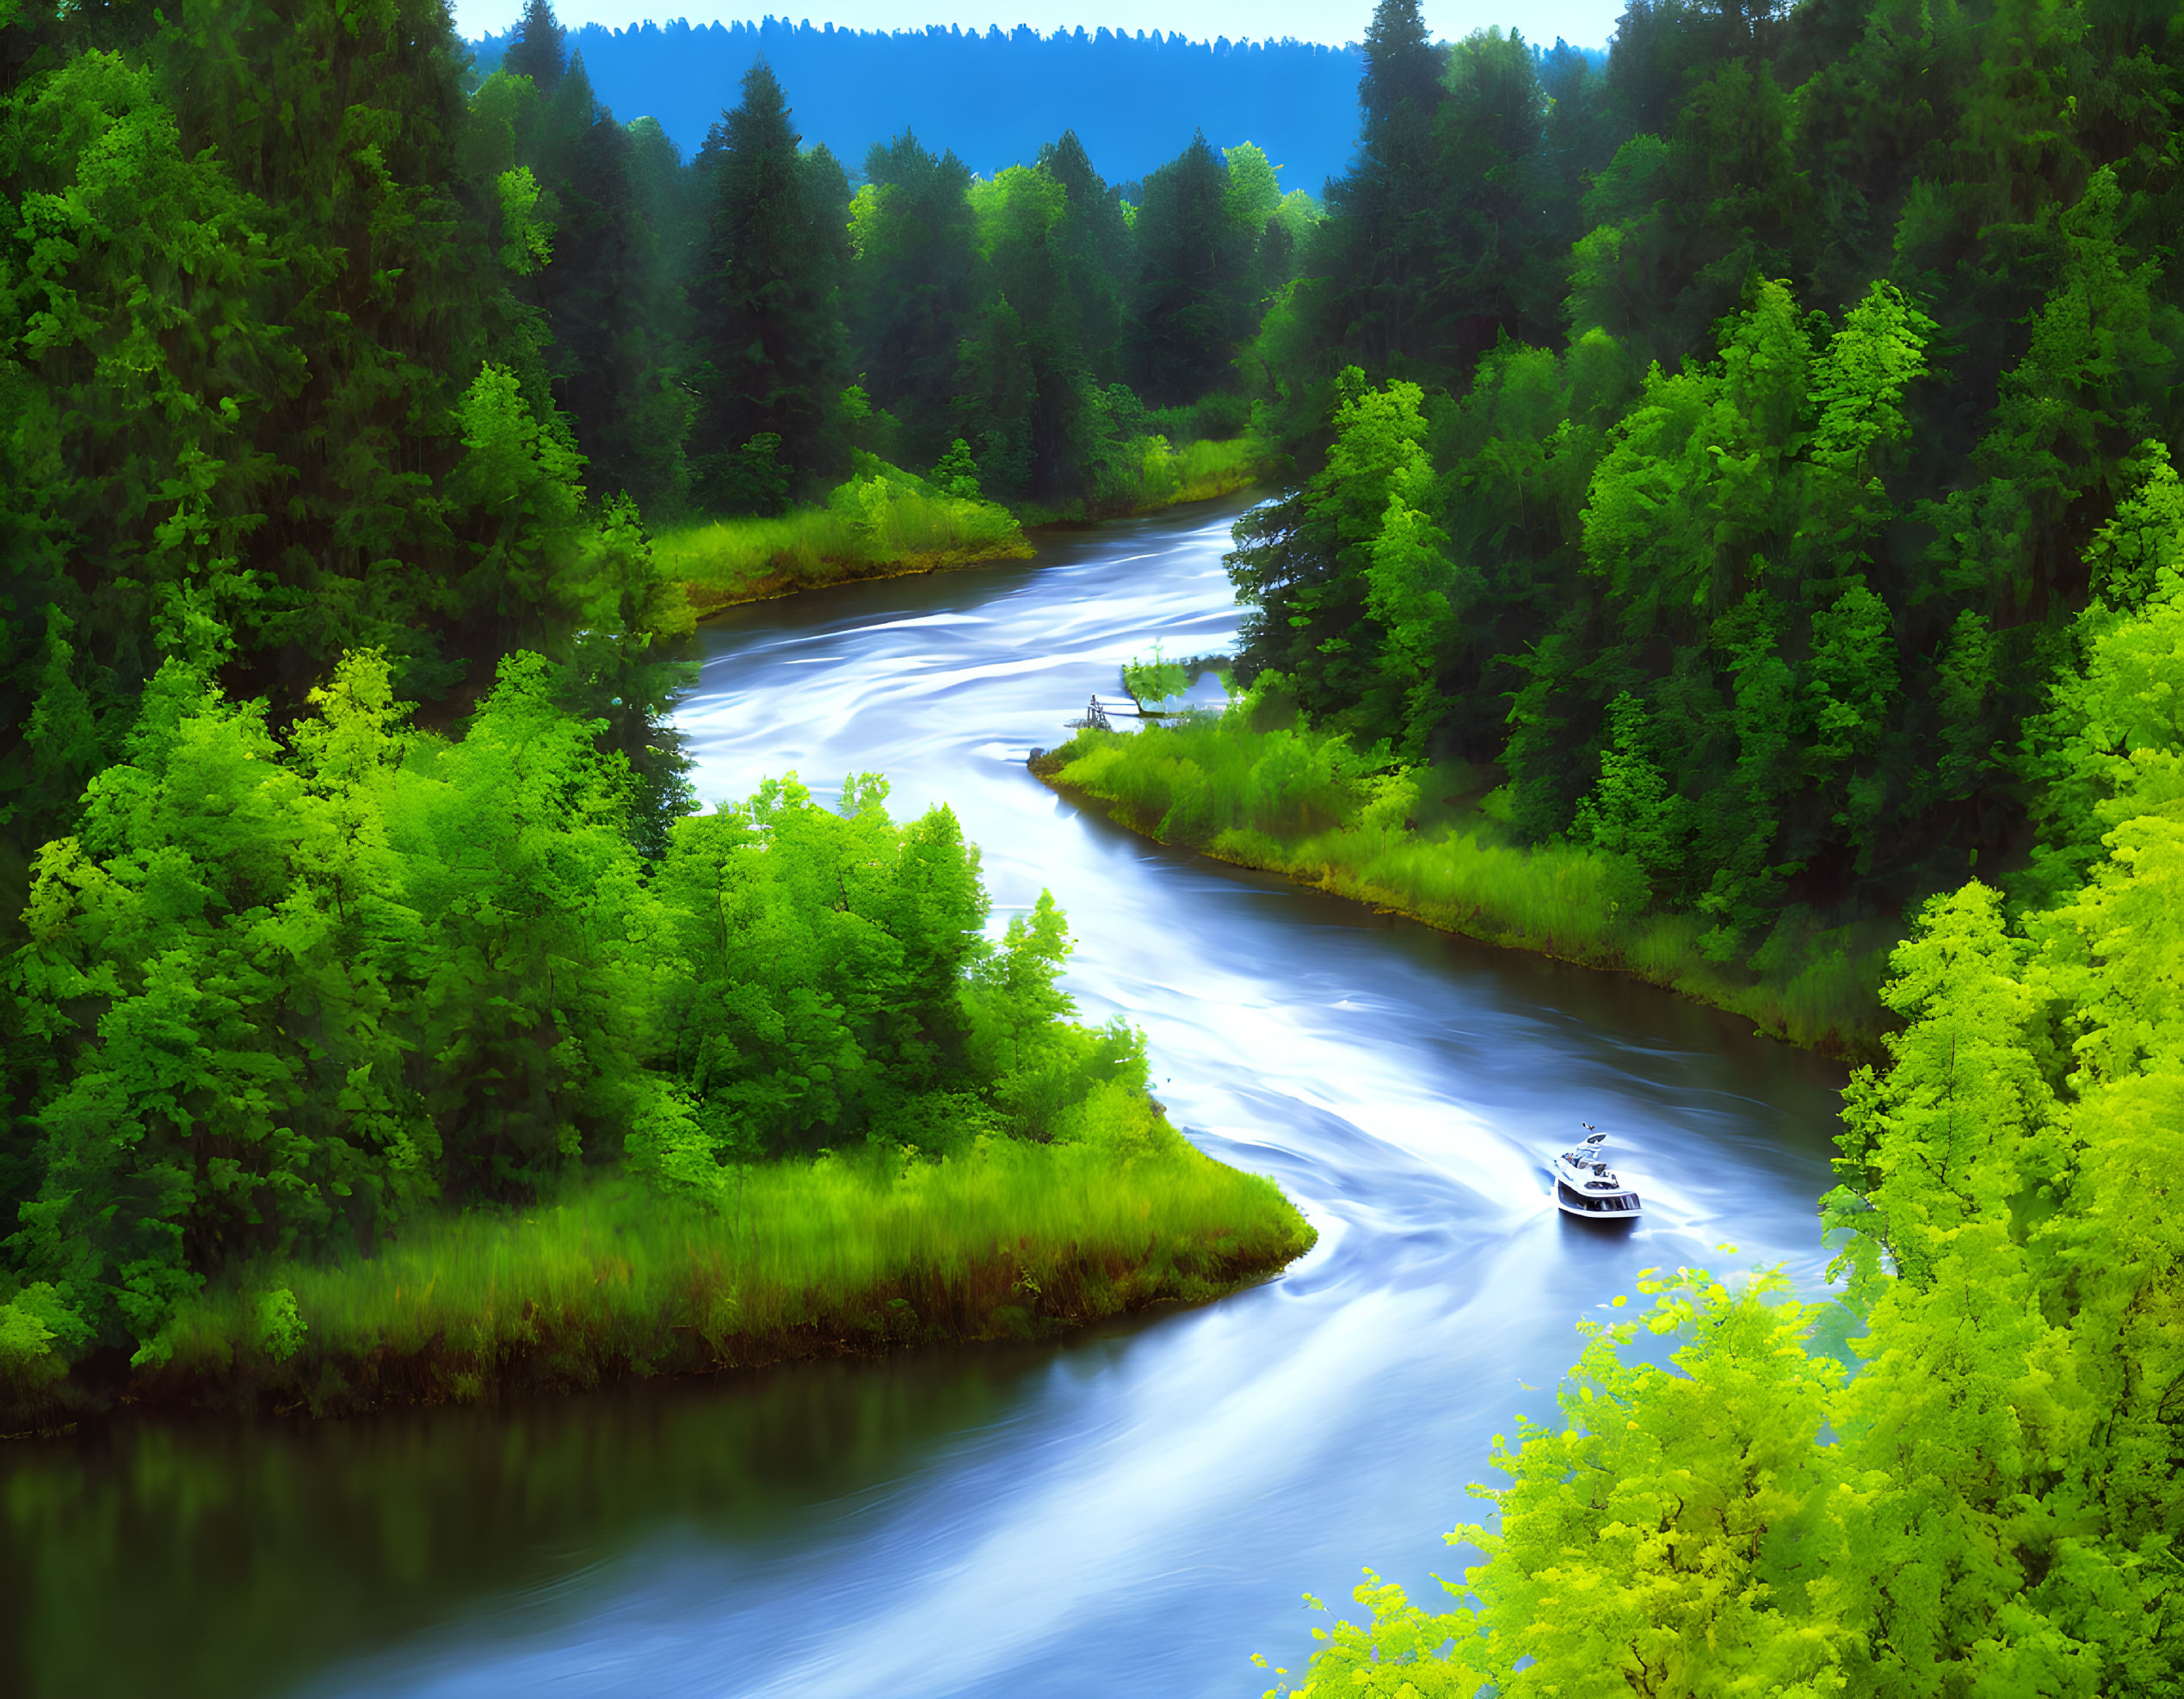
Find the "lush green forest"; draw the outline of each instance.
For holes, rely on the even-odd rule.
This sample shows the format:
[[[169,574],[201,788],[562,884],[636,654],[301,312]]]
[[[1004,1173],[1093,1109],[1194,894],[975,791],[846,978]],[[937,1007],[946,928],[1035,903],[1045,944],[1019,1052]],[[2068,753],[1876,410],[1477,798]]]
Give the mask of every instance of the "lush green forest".
[[[647,120],[623,125],[599,104],[544,0],[495,71],[482,80],[435,7],[413,5],[373,22],[217,6],[169,15],[146,6],[12,9],[5,27],[9,266],[7,474],[6,828],[16,862],[71,822],[85,782],[118,754],[144,686],[170,655],[214,669],[238,698],[263,693],[284,720],[349,648],[383,649],[401,695],[443,720],[480,695],[497,656],[527,648],[555,662],[571,710],[604,719],[659,814],[677,795],[672,740],[658,720],[686,612],[649,553],[651,535],[682,518],[777,513],[851,485],[852,510],[901,491],[968,501],[982,494],[1078,510],[1136,499],[1159,445],[1238,433],[1248,412],[1231,368],[1317,214],[1248,143],[1220,155],[1200,139],[1123,198],[1069,134],[988,182],[905,134],[873,144],[856,179],[825,147],[801,147],[787,94],[761,65],[689,161]],[[271,104],[249,92],[254,77],[309,93]]]
[[[1704,953],[1726,963],[1798,951],[1856,917],[1901,916],[1972,868],[2002,868],[2021,901],[2052,897],[2085,866],[2088,841],[2034,843],[2052,807],[2050,691],[2084,648],[2076,621],[2104,584],[2144,596],[2146,551],[2169,529],[2181,281],[2168,275],[2180,203],[2171,158],[2178,76],[2166,17],[2122,6],[1902,8],[1823,3],[1774,9],[1640,3],[1625,13],[1604,73],[1489,31],[1445,47],[1428,42],[1415,6],[1382,5],[1368,45],[1358,158],[1249,355],[1261,428],[1298,467],[1290,494],[1240,531],[1233,574],[1253,609],[1239,674],[1275,673],[1311,724],[1397,762],[1467,761],[1505,782],[1496,807],[1524,840],[1598,846],[1632,865],[1650,900],[1705,917]]]
[[[1304,1691],[2158,1695],[2177,1691],[2183,1237],[2163,1177],[2184,1098],[2184,502],[2176,472],[2178,71],[2169,17],[2113,0],[1743,6],[1633,0],[1606,61],[1490,30],[1435,44],[1412,0],[1383,0],[1365,45],[1357,154],[1319,207],[1252,147],[1194,145],[1138,183],[1108,183],[1071,133],[989,179],[901,133],[851,164],[799,137],[788,90],[759,65],[694,158],[602,109],[545,0],[482,76],[435,4],[0,3],[0,1391],[44,1396],[65,1375],[377,1351],[418,1271],[490,1294],[521,1243],[545,1290],[578,1269],[598,1340],[727,1336],[752,1285],[600,1281],[595,1235],[682,1257],[700,1239],[783,1268],[765,1301],[802,1325],[800,1244],[854,1218],[874,1281],[919,1282],[901,1223],[946,1195],[957,1272],[1023,1319],[1027,1265],[976,1266],[1003,1217],[1116,1257],[1142,1214],[1116,1176],[1172,1181],[1174,1240],[1212,1246],[1169,1296],[1218,1289],[1249,1208],[1265,1267],[1310,1239],[1280,1200],[1185,1173],[1131,1028],[1082,1026],[1058,981],[1070,940],[1050,899],[990,937],[977,856],[945,807],[898,823],[871,775],[824,806],[791,776],[700,812],[669,718],[693,615],[660,528],[740,520],[811,528],[1127,510],[1197,442],[1243,434],[1285,488],[1240,523],[1231,571],[1249,609],[1228,714],[1073,745],[1063,774],[1216,850],[1299,844],[1477,912],[1498,904],[1735,975],[1878,983],[1894,1025],[1848,1092],[1826,1226],[1844,1295],[1808,1305],[1771,1275],[1650,1274],[1650,1322],[1595,1327],[1554,1427],[1522,1428],[1453,1612],[1369,1580]],[[533,1309],[473,1324],[486,1353],[536,1342]],[[1174,694],[1158,652],[1132,688]]]
[[[2070,627],[2077,658],[2054,685],[2042,731],[2065,758],[2047,791],[2052,862],[2083,869],[2044,905],[2012,915],[2001,891],[1976,880],[1928,902],[1891,964],[1890,1066],[1858,1069],[1846,1094],[1835,1189],[1821,1202],[1843,1296],[1814,1304],[1789,1296],[1780,1275],[1651,1270],[1648,1327],[1670,1350],[1630,1352],[1639,1323],[1584,1324],[1589,1344],[1560,1394],[1561,1427],[1521,1422],[1516,1445],[1495,1448],[1508,1486],[1478,1489],[1496,1517],[1448,1536],[1484,1554],[1441,1614],[1372,1575],[1356,1592],[1367,1620],[1336,1624],[1297,1692],[1524,1696],[1625,1689],[1653,1693],[2150,1695],[2176,1692],[2184,1671],[2177,1593],[2184,1229],[2166,1202],[2169,1147],[2184,1103],[2184,533],[2167,478],[2168,520]]]
[[[1184,837],[1349,825],[1357,858],[1394,856],[1428,781],[1483,772],[1484,843],[1440,839],[1507,880],[1613,874],[1568,899],[1671,911],[1706,958],[1754,971],[1835,946],[1860,926],[1909,934],[1889,960],[1887,1063],[1853,1077],[1824,1220],[1847,1290],[1838,1304],[1792,1301],[1778,1276],[1657,1271],[1641,1284],[1669,1353],[1631,1351],[1639,1323],[1598,1326],[1560,1399],[1564,1420],[1498,1445],[1495,1523],[1449,1535],[1484,1555],[1442,1615],[1368,1575],[1365,1622],[1326,1632],[1302,1693],[2156,1694],[2178,1690],[2179,1226],[2159,1179],[2184,1099],[2178,880],[2184,875],[2184,508],[2178,500],[2177,48],[2169,16],[2122,5],[1632,4],[1603,73],[1547,63],[1495,30],[1434,45],[1410,0],[1384,0],[1368,46],[1358,156],[1247,356],[1258,429],[1292,458],[1287,494],[1240,523],[1231,571],[1252,609],[1237,670],[1253,688],[1227,716],[1132,739],[1082,738],[1065,771]]]
[[[2100,843],[2061,818],[2072,789],[2051,698],[2084,650],[2080,621],[2104,592],[2139,598],[2172,519],[2180,286],[2167,273],[2176,214],[2169,26],[2125,8],[1959,9],[1943,15],[1823,3],[1762,11],[1646,3],[1626,13],[1604,71],[1490,30],[1447,46],[1428,41],[1415,7],[1381,6],[1368,41],[1358,155],[1242,359],[1258,434],[1290,470],[1285,497],[1247,518],[1230,566],[1249,611],[1236,674],[1252,693],[1212,740],[1100,749],[1068,775],[1171,837],[1312,876],[1465,928],[1648,973],[1802,1038],[1866,1048],[1888,952],[1925,899],[1977,870],[2035,906],[2071,887]]]
[[[652,541],[662,524],[814,508],[873,528],[904,507],[981,514],[984,493],[1069,506],[1132,498],[1168,446],[1242,425],[1230,366],[1317,214],[1254,149],[1193,145],[1125,200],[1069,135],[988,182],[905,134],[873,145],[858,181],[824,147],[801,147],[785,91],[759,66],[694,158],[599,105],[544,0],[494,72],[480,77],[440,6],[31,4],[0,12],[0,717],[1,1366],[20,1391],[101,1350],[156,1366],[194,1296],[231,1271],[357,1256],[430,1210],[521,1204],[606,1168],[703,1202],[749,1160],[842,1148],[974,1158],[993,1141],[1142,1144],[1146,1062],[1127,1029],[1083,1029],[1054,982],[1069,945],[1051,904],[989,942],[977,857],[945,809],[898,825],[870,776],[822,807],[791,779],[699,814],[666,706],[684,681],[692,608]]]

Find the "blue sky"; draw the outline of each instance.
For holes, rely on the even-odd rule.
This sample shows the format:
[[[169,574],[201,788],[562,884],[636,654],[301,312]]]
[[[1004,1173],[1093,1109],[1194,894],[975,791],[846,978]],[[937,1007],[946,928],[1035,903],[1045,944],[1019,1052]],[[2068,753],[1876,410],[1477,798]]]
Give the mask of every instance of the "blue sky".
[[[1132,31],[1173,30],[1195,39],[1288,36],[1336,44],[1360,38],[1372,14],[1370,0],[1330,4],[1307,0],[957,0],[945,6],[934,0],[838,0],[822,9],[800,9],[809,0],[772,0],[782,15],[866,29],[893,29],[940,23],[979,28],[1030,24],[1042,29],[1100,26]],[[1551,44],[1559,35],[1577,46],[1604,46],[1622,9],[1621,0],[1525,0],[1496,5],[1490,0],[1425,0],[1427,22],[1438,36],[1455,37],[1487,24],[1516,27],[1528,38]],[[635,0],[568,0],[555,8],[563,22],[572,27],[592,22],[615,28],[682,15],[694,22],[762,16],[770,6],[734,10],[668,10]],[[520,15],[523,0],[454,0],[457,26],[466,37],[504,28]]]

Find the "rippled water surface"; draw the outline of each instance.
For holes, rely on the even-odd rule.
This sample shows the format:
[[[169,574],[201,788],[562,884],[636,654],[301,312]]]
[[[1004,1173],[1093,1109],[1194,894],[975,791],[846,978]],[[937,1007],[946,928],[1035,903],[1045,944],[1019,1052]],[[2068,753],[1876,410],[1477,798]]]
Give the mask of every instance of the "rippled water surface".
[[[793,768],[823,794],[857,770],[887,774],[898,817],[946,800],[979,845],[997,919],[1052,889],[1081,941],[1068,979],[1089,1017],[1123,1011],[1149,1032],[1157,1090],[1191,1138],[1221,1159],[1276,1176],[1321,1230],[1318,1248],[1280,1280],[1204,1308],[1132,1319],[1052,1345],[964,1350],[623,1391],[494,1412],[425,1412],[313,1427],[124,1423],[77,1440],[0,1448],[0,1690],[11,1694],[1060,1696],[1259,1694],[1254,1649],[1296,1668],[1310,1642],[1300,1592],[1342,1597],[1365,1562],[1415,1585],[1461,1563],[1437,1535],[1478,1509],[1462,1492],[1518,1412],[1540,1416],[1579,1343],[1572,1325],[1651,1264],[1724,1263],[1723,1240],[1816,1280],[1823,1259],[1814,1219],[1840,1072],[1749,1033],[1746,1024],[1627,980],[1486,948],[1154,844],[1081,814],[1030,777],[1023,760],[1158,638],[1170,655],[1225,652],[1237,617],[1221,561],[1232,504],[1084,534],[1023,565],[842,588],[736,611],[706,631],[703,679],[682,711],[709,800]],[[1601,1233],[1555,1214],[1539,1163],[1584,1120],[1607,1128],[1648,1212],[1636,1232]]]

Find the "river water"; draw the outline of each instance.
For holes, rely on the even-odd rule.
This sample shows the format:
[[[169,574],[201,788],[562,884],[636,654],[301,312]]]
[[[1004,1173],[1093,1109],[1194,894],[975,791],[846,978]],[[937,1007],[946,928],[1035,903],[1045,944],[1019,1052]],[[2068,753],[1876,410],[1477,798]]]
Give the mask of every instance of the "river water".
[[[423,1411],[318,1426],[127,1421],[78,1439],[0,1447],[0,1690],[12,1695],[336,1695],[1257,1696],[1269,1683],[1249,1653],[1296,1671],[1310,1647],[1305,1591],[1342,1603],[1365,1564],[1420,1589],[1465,1560],[1438,1536],[1482,1508],[1464,1493],[1520,1413],[1545,1418],[1576,1331],[1650,1265],[1783,1263],[1810,1284],[1824,1264],[1815,1220],[1841,1071],[1749,1033],[1748,1024],[1626,979],[1484,947],[1155,844],[1083,814],[1033,780],[1023,762],[1157,638],[1171,656],[1226,652],[1237,617],[1221,564],[1233,502],[1082,534],[1027,563],[841,588],[733,611],[705,631],[703,677],[681,712],[708,800],[792,769],[824,795],[854,770],[886,773],[898,818],[945,800],[980,846],[996,924],[1052,889],[1080,942],[1066,981],[1090,1019],[1120,1011],[1147,1029],[1157,1091],[1189,1137],[1220,1159],[1274,1176],[1320,1229],[1317,1248],[1280,1278],[1208,1307],[1129,1319],[1052,1344],[966,1349],[805,1367],[483,1411]],[[1585,1121],[1606,1128],[1647,1208],[1642,1226],[1604,1233],[1557,1215],[1539,1165]]]

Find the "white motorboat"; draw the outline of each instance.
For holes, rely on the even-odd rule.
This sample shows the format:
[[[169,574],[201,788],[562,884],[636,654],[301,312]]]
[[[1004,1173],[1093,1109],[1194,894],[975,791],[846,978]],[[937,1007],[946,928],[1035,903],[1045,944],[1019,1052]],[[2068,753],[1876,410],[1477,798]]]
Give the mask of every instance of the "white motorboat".
[[[1554,1182],[1555,1203],[1564,1214],[1595,1221],[1637,1220],[1640,1214],[1640,1198],[1604,1161],[1601,1148],[1607,1135],[1592,1129],[1589,1122],[1585,1124],[1588,1135],[1578,1146],[1558,1154],[1549,1165]]]

